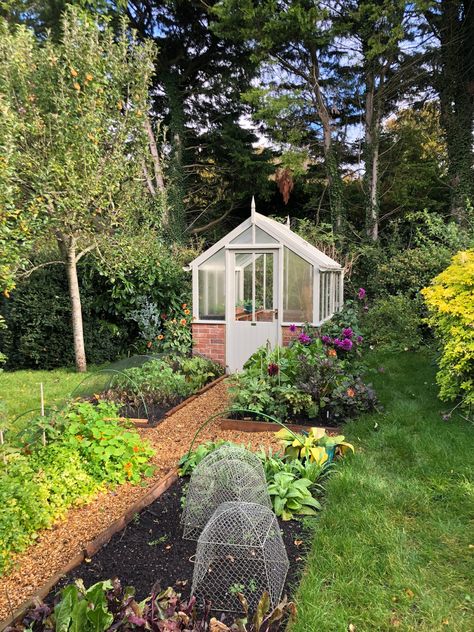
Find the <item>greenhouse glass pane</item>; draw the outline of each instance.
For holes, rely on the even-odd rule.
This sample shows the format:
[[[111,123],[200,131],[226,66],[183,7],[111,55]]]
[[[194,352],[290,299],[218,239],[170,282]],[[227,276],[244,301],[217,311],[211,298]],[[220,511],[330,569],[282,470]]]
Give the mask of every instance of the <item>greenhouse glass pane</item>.
[[[225,250],[221,249],[199,266],[198,281],[199,303],[199,319],[204,320],[225,320]]]
[[[255,241],[257,244],[261,244],[278,243],[277,240],[270,236],[268,233],[257,226],[255,232]]]
[[[246,229],[246,230],[236,237],[229,243],[233,244],[251,244],[253,240],[252,233],[252,227],[251,227]]]
[[[313,322],[313,266],[292,251],[285,247],[284,252],[283,279],[283,322]]]

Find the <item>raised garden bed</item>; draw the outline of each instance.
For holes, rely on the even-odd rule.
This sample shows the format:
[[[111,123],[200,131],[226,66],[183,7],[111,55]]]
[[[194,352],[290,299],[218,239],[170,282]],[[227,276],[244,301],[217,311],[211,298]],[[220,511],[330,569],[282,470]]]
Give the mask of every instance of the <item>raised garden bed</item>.
[[[241,432],[277,432],[279,428],[278,424],[272,422],[268,422],[249,419],[225,418],[220,421],[220,428],[226,430],[235,430]],[[313,420],[305,424],[284,424],[287,428],[294,432],[299,432],[306,431],[313,426],[317,426],[325,429],[328,434],[341,434],[341,427],[335,426],[321,426]]]
[[[122,409],[120,410],[123,415],[123,419],[129,419],[135,426],[143,428],[150,427],[154,427],[163,420],[175,413],[220,382],[227,378],[229,376],[223,375],[210,382],[200,389],[171,408],[167,408],[165,407],[161,409],[161,414],[154,416],[150,415],[151,419],[135,417],[136,409],[131,411],[129,416],[126,415],[126,410]]]
[[[82,579],[87,586],[107,578],[119,577],[123,585],[133,585],[136,590],[136,601],[144,599],[150,592],[154,584],[158,581],[162,587],[173,586],[185,599],[189,598],[192,581],[194,555],[196,551],[196,542],[182,539],[180,521],[182,509],[181,500],[185,483],[184,479],[179,479],[154,502],[133,517],[123,530],[117,533],[94,555],[72,570],[58,582],[55,589],[51,591],[46,600],[52,600],[57,590],[76,579]],[[290,595],[299,577],[303,561],[303,554],[306,537],[302,522],[294,520],[286,522],[279,521],[290,562],[290,567],[285,586],[285,592]]]

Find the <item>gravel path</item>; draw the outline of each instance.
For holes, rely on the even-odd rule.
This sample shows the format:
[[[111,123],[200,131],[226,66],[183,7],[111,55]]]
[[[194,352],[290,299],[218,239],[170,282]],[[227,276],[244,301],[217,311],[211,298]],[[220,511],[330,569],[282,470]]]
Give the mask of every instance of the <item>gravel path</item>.
[[[10,573],[0,579],[0,621],[7,617],[26,600],[32,596],[44,583],[84,549],[86,545],[123,514],[126,509],[139,499],[168,471],[176,465],[180,457],[188,450],[194,433],[210,416],[226,409],[228,402],[226,380],[218,384],[163,421],[160,425],[152,429],[139,430],[140,434],[151,442],[156,452],[152,460],[156,468],[154,475],[146,480],[143,486],[121,485],[113,490],[101,493],[87,505],[70,509],[65,517],[50,529],[40,532],[38,539],[29,549],[15,558],[15,567]],[[261,446],[278,446],[271,432],[245,433],[220,429],[217,417],[199,436],[198,442],[220,438],[250,445],[256,449]]]

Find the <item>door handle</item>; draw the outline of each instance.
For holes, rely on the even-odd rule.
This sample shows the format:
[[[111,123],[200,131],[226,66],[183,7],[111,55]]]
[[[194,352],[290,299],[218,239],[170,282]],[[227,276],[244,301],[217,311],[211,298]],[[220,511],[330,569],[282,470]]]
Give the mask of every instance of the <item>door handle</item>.
[[[278,308],[274,310],[274,315],[276,321],[278,318]]]

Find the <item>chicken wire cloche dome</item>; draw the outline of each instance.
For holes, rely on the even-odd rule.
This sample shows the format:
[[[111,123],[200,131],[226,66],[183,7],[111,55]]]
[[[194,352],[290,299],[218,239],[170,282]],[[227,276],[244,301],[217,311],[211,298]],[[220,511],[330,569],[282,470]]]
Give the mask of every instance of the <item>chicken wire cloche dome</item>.
[[[191,476],[181,521],[183,526],[183,535],[184,539],[196,540],[214,512],[221,503],[232,501],[241,501],[255,503],[271,508],[271,502],[262,463],[256,455],[242,447],[224,444],[204,458],[196,467]]]
[[[239,502],[225,502],[216,509],[198,539],[195,567],[193,575],[192,594],[200,601],[210,601],[214,610],[234,612],[239,612],[243,610],[238,594],[243,594],[251,610],[255,609],[264,591],[268,593],[272,608],[276,607],[280,600],[289,566],[289,562],[276,515],[267,507],[257,503]]]

